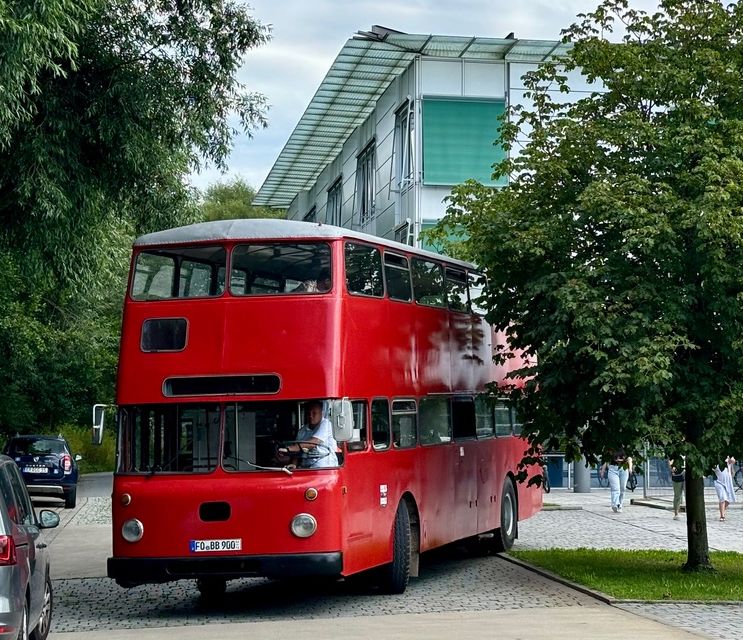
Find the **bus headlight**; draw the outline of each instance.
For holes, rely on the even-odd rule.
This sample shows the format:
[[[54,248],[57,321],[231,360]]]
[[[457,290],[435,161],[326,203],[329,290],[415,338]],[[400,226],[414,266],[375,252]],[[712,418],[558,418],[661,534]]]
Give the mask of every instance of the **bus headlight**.
[[[124,522],[121,532],[124,539],[131,543],[139,541],[142,537],[144,532],[143,525],[138,519],[131,519]]]
[[[315,519],[312,515],[306,513],[302,513],[297,515],[292,519],[290,528],[294,535],[301,538],[306,538],[311,536],[317,531],[317,523]]]

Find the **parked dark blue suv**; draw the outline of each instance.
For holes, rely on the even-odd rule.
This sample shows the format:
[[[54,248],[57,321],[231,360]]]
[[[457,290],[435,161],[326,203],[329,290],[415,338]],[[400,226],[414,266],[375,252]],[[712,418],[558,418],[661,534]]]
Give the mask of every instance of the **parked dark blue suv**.
[[[74,508],[76,504],[76,494],[78,478],[78,469],[77,462],[81,457],[72,455],[68,443],[62,436],[44,435],[23,435],[10,438],[4,452],[15,461],[19,468],[31,496],[57,497],[64,500],[66,508]]]

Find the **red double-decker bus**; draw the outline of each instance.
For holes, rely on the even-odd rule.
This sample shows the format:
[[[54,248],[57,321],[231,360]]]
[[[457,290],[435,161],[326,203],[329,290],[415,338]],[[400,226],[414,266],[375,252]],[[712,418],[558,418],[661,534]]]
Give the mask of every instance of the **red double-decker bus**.
[[[417,573],[419,553],[468,537],[496,551],[509,548],[518,534],[518,521],[541,509],[541,489],[514,481],[525,448],[512,410],[487,392],[488,384],[506,374],[491,363],[495,336],[475,305],[484,281],[473,265],[387,240],[327,225],[281,220],[239,220],[198,224],[141,236],[135,243],[124,311],[117,390],[117,458],[113,494],[113,555],[108,561],[108,575],[124,586],[193,578],[206,596],[223,592],[228,579],[249,576],[347,576],[369,570],[387,592],[400,593]],[[321,413],[327,439],[313,437],[302,424],[311,412]],[[94,427],[94,438],[102,434],[102,422]]]

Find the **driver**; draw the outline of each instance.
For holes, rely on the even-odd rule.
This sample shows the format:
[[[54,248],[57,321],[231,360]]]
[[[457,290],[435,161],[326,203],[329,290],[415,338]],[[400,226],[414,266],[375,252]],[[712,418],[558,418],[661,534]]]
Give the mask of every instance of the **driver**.
[[[307,423],[298,429],[297,443],[290,444],[286,449],[289,455],[299,453],[303,450],[312,449],[321,446],[316,452],[312,452],[306,457],[300,457],[300,466],[304,468],[321,468],[339,466],[336,454],[337,444],[333,435],[331,422],[323,416],[323,403],[319,400],[310,400],[305,405],[305,419]],[[327,450],[327,454],[313,457],[313,453],[321,454]]]

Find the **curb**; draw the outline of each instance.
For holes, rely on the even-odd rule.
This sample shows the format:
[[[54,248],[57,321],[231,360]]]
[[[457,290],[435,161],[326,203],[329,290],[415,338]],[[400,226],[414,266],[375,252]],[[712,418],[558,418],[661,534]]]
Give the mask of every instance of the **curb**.
[[[595,591],[577,583],[573,582],[542,568],[535,566],[513,557],[506,553],[500,553],[498,557],[537,574],[568,587],[609,605],[617,604],[624,601],[615,599],[601,592]]]

